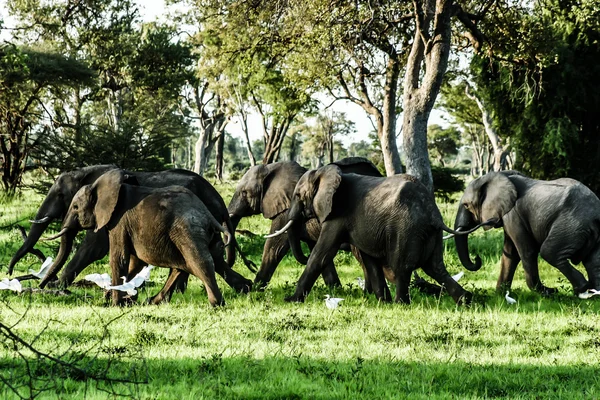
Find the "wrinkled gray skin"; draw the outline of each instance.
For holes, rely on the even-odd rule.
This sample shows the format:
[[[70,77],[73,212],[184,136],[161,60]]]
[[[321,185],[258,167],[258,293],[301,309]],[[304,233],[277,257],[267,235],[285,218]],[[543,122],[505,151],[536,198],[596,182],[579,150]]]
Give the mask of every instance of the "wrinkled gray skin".
[[[210,304],[214,306],[224,305],[224,301],[215,277],[215,263],[222,262],[222,252],[215,260],[212,255],[223,247],[211,248],[215,236],[220,239],[220,232],[227,232],[212,215],[194,193],[181,186],[170,186],[163,188],[153,188],[130,185],[124,182],[128,177],[123,170],[113,169],[104,174],[92,184],[83,186],[75,195],[66,214],[62,227],[61,232],[77,232],[84,229],[92,229],[96,232],[105,228],[108,233],[110,245],[110,262],[113,286],[123,283],[120,277],[127,276],[129,281],[145,264],[169,267],[195,275],[204,283]],[[112,290],[113,305],[123,304],[123,292]]]
[[[497,285],[498,291],[510,288],[518,263],[522,261],[527,284],[530,289],[545,294],[555,293],[556,289],[544,286],[540,280],[538,266],[538,255],[562,272],[572,284],[575,294],[591,288],[600,289],[600,199],[583,184],[575,180],[566,178],[549,181],[542,181],[529,178],[515,171],[491,172],[471,182],[466,189],[460,201],[455,223],[455,229],[468,229],[480,221],[492,219],[496,221],[495,227],[504,227],[504,244],[501,262],[501,270]],[[456,246],[461,262],[467,267],[482,264],[478,257],[474,263],[470,260],[467,236],[455,237]],[[570,265],[569,260],[574,264],[583,263],[587,271],[589,281],[577,270]]]
[[[14,266],[37,242],[50,223],[55,220],[61,220],[64,216],[75,193],[84,185],[93,183],[102,174],[117,167],[113,165],[97,165],[79,169],[61,174],[50,189],[36,215],[36,220],[41,220],[47,217],[45,222],[32,224],[29,234],[27,239],[11,260],[9,267],[10,274]],[[218,221],[228,226],[229,230],[233,231],[224,201],[214,187],[200,176],[190,171],[175,169],[158,172],[128,172],[130,176],[135,178],[140,185],[151,187],[163,187],[171,185],[180,185],[186,187],[195,193]],[[108,235],[102,230],[96,233],[88,230],[84,239],[71,260],[63,271],[56,286],[66,288],[73,282],[78,274],[94,261],[102,259],[108,252]],[[74,237],[72,232],[62,238],[63,252],[58,254],[54,261],[50,271],[39,286],[44,287],[50,282],[54,280],[69,256]],[[251,282],[227,267],[217,272],[225,277],[228,284],[238,291],[247,292],[251,286]],[[178,278],[169,290],[176,288],[183,292],[187,283],[187,273],[175,273]],[[228,265],[232,265],[235,259],[234,240],[226,249],[227,253]],[[156,299],[159,300],[170,297],[171,293],[166,293],[167,286]]]
[[[306,267],[298,282],[295,293],[285,301],[302,302],[311,289],[324,266],[331,261],[342,243],[349,243],[359,250],[366,267],[371,284],[377,298],[382,301],[391,301],[391,296],[383,275],[383,265],[389,265],[395,274],[397,302],[410,303],[409,286],[411,273],[419,267],[427,274],[444,286],[457,303],[471,301],[471,294],[462,288],[448,273],[443,262],[443,248],[442,229],[451,232],[443,223],[441,215],[434,201],[433,195],[414,177],[401,174],[385,178],[345,174],[336,165],[329,165],[316,170],[309,171],[302,176],[296,185],[288,215],[294,223],[288,232],[289,242],[298,242],[297,233],[305,218],[316,217],[321,225],[321,232],[317,242],[311,253]]]
[[[274,233],[284,227],[287,221],[287,214],[295,186],[299,179],[307,170],[294,161],[287,161],[261,165],[250,168],[237,184],[236,190],[228,207],[234,230],[243,217],[261,214],[266,218],[272,220],[270,233]],[[287,235],[283,234],[266,240],[262,256],[261,266],[255,277],[254,287],[260,289],[266,287],[270,281],[278,265],[290,248]],[[343,171],[373,176],[381,176],[376,167],[367,159],[356,157],[351,157],[335,162]],[[316,219],[311,219],[302,224],[299,235],[300,240],[306,243],[311,250],[317,241],[320,231],[320,226]],[[342,286],[332,261],[323,268],[323,279],[328,286]],[[306,260],[298,259],[305,264]]]

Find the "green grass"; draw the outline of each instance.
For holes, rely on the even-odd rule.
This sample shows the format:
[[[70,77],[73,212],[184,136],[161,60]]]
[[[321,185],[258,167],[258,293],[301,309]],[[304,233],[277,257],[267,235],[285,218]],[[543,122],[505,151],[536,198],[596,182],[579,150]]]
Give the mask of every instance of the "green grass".
[[[290,256],[283,260],[267,290],[238,296],[218,278],[228,305],[219,309],[210,309],[201,283],[192,277],[187,293],[174,295],[171,304],[154,307],[138,305],[123,309],[106,306],[100,288],[74,288],[71,296],[0,293],[0,321],[29,342],[42,351],[71,360],[87,372],[101,375],[107,368],[112,378],[140,380],[148,383],[112,385],[83,378],[77,371],[59,368],[6,341],[0,349],[0,375],[14,385],[28,383],[24,376],[33,376],[41,398],[112,398],[115,393],[141,399],[198,399],[259,398],[288,399],[405,398],[552,398],[587,399],[600,397],[600,372],[597,364],[600,354],[599,301],[583,301],[573,296],[567,281],[553,268],[542,262],[540,275],[546,285],[559,288],[559,294],[546,298],[527,290],[520,266],[511,293],[519,303],[510,307],[495,290],[502,244],[501,230],[476,233],[470,242],[473,254],[481,254],[484,264],[481,272],[466,272],[460,284],[475,293],[475,301],[470,307],[457,307],[447,295],[437,299],[412,291],[412,305],[379,304],[373,296],[365,296],[355,284],[361,270],[349,254],[339,254],[335,261],[344,287],[331,293],[320,280],[304,304],[286,304],[282,298],[291,293],[302,269]],[[4,205],[0,226],[33,215],[41,198],[30,194]],[[4,268],[21,242],[17,232],[1,231],[2,250],[0,263]],[[258,265],[264,238],[240,236],[239,241]],[[256,217],[242,221],[239,228],[262,234],[268,232],[269,221]],[[140,301],[159,290],[168,271],[153,271],[152,284],[141,292]],[[462,270],[451,241],[447,242],[445,253],[446,266],[452,274]],[[322,298],[327,293],[345,298],[338,310],[328,310]],[[447,224],[451,226],[456,204],[439,204]],[[17,265],[18,273],[40,265],[31,255]],[[0,398],[17,398],[8,387],[0,382]],[[107,271],[106,260],[91,266],[85,273]],[[219,186],[227,202],[232,192],[232,185]],[[235,269],[251,279],[252,274],[238,261]],[[21,387],[21,393],[29,397],[29,389]],[[45,254],[53,255],[51,248],[43,248]]]

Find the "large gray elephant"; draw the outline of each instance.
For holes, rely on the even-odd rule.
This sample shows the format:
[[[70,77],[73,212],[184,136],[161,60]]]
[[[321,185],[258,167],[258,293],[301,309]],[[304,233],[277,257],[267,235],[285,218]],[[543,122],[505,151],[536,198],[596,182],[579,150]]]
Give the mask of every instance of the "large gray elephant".
[[[445,226],[432,194],[415,177],[401,174],[386,178],[346,174],[336,165],[330,165],[307,172],[300,178],[295,188],[288,215],[290,221],[288,235],[292,248],[300,251],[298,234],[306,218],[316,218],[321,224],[320,235],[308,259],[307,265],[299,280],[294,294],[285,300],[301,302],[310,291],[318,275],[327,263],[331,262],[342,243],[349,243],[359,250],[365,265],[373,289],[378,300],[391,301],[391,296],[383,274],[383,266],[388,265],[394,272],[396,284],[396,302],[410,303],[409,286],[411,273],[419,267],[444,287],[457,303],[470,301],[472,294],[463,289],[448,273],[443,262],[442,230],[456,234],[460,234]]]
[[[9,273],[12,273],[14,265],[35,245],[51,222],[63,218],[75,194],[82,186],[92,183],[104,173],[117,167],[113,165],[96,165],[62,173],[53,184],[38,211],[27,238],[24,243],[11,260],[9,266]],[[223,199],[213,186],[203,178],[190,171],[177,169],[157,172],[128,172],[140,185],[150,187],[163,187],[171,185],[180,185],[189,189],[197,195],[218,222],[223,223],[233,232],[233,228]],[[101,259],[108,254],[109,246],[107,233],[103,230],[96,232],[88,231],[81,244],[59,278],[58,287],[65,288],[69,286],[80,272],[93,262]],[[252,283],[230,268],[235,259],[235,240],[233,236],[231,245],[226,247],[227,257],[227,266],[217,271],[236,291],[248,292]],[[44,287],[50,282],[54,280],[69,256],[74,236],[66,235],[61,239],[63,244],[49,272],[39,286]],[[187,274],[181,273],[174,286],[183,291],[187,282]],[[157,301],[170,297],[170,293],[165,293],[163,288]]]
[[[228,207],[233,227],[236,228],[242,218],[259,214],[272,221],[269,233],[274,233],[282,228],[287,221],[287,212],[290,206],[293,193],[296,184],[300,178],[307,170],[294,161],[286,161],[264,165],[260,165],[250,168],[237,184],[236,190]],[[263,252],[261,265],[255,277],[254,287],[260,289],[266,287],[270,281],[277,267],[289,249],[289,245],[286,234],[266,239]],[[381,176],[378,170],[369,160],[358,157],[349,157],[333,163],[346,172],[352,172],[364,175]],[[300,231],[299,237],[312,249],[319,237],[320,225],[314,218],[305,222]],[[324,267],[323,276],[325,283],[329,286],[342,286],[333,264],[331,263]]]
[[[566,178],[549,181],[535,180],[514,171],[490,172],[471,182],[466,189],[460,201],[455,221],[455,229],[468,229],[483,221],[492,221],[495,228],[504,228],[504,244],[497,289],[502,290],[510,288],[518,263],[522,261],[527,285],[532,290],[545,294],[555,293],[556,289],[547,287],[540,280],[538,266],[538,255],[562,272],[572,284],[575,294],[591,288],[600,289],[600,201],[594,193],[579,181]],[[480,257],[471,262],[467,236],[455,237],[456,247],[462,264],[469,269],[481,267]],[[569,259],[574,265],[583,262],[588,274],[589,281],[570,264]]]
[[[215,264],[222,261],[222,246],[212,249],[216,237],[220,238],[220,232],[231,235],[212,215],[199,198],[191,191],[181,186],[170,186],[162,188],[153,188],[127,184],[127,173],[118,169],[112,169],[101,176],[93,184],[83,186],[74,196],[63,222],[61,231],[54,238],[67,235],[85,229],[99,231],[104,228],[108,233],[110,245],[110,262],[113,286],[121,284],[121,276],[127,276],[130,280],[142,264],[150,264],[167,267],[193,274],[204,283],[210,304],[214,306],[223,305],[224,301],[215,278]],[[112,290],[113,305],[120,305],[123,301],[123,291]],[[167,285],[174,283],[168,280]]]

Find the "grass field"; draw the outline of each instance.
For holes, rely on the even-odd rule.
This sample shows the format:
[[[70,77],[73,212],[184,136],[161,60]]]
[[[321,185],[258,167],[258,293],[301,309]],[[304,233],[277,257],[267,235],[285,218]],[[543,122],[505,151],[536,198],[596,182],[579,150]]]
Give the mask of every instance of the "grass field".
[[[18,398],[16,391],[25,398],[112,398],[121,395],[137,399],[271,399],[492,398],[554,398],[585,399],[600,398],[600,301],[574,298],[569,283],[555,269],[542,262],[540,275],[546,285],[559,288],[559,294],[546,298],[528,290],[519,267],[511,293],[519,302],[509,306],[495,290],[502,240],[501,230],[473,234],[471,251],[481,255],[484,265],[480,272],[466,272],[460,283],[476,295],[470,307],[457,307],[448,295],[435,299],[412,290],[412,305],[379,304],[373,296],[365,296],[355,283],[361,269],[349,254],[340,253],[335,260],[344,288],[331,292],[319,281],[304,304],[284,304],[283,297],[291,293],[302,269],[290,256],[283,261],[266,291],[237,295],[218,278],[228,305],[215,310],[209,306],[201,283],[192,277],[187,293],[174,295],[172,303],[155,307],[139,305],[123,309],[106,306],[100,288],[74,288],[69,296],[29,293],[0,292],[0,322],[37,349],[77,366],[63,367],[0,335],[4,342],[0,350],[0,399]],[[0,226],[31,218],[42,198],[27,192],[20,198],[3,201]],[[0,279],[6,276],[6,265],[22,241],[16,230],[0,230],[1,261]],[[264,239],[260,237],[238,237],[243,247],[258,266]],[[163,269],[153,271],[151,284],[142,291],[139,301],[159,290],[168,272]],[[239,227],[260,234],[268,232],[268,222],[260,217],[243,220]],[[451,240],[447,242],[445,252],[446,266],[451,273],[462,271]],[[346,298],[338,309],[330,310],[324,306],[324,294]],[[29,255],[17,265],[17,274],[39,266],[39,262]],[[439,203],[447,223],[451,226],[456,205]],[[108,271],[106,259],[91,266],[85,273]],[[46,255],[56,255],[56,244],[40,246]],[[218,187],[228,202],[233,185],[223,185]],[[250,279],[253,275],[239,262],[235,268]],[[89,376],[129,381],[121,383],[93,379]]]

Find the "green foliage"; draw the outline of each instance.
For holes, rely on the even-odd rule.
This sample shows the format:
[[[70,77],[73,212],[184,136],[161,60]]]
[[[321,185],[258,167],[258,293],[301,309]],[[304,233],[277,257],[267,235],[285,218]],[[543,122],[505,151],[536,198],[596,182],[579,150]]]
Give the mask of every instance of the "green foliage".
[[[463,180],[453,174],[454,170],[453,169],[436,166],[432,166],[432,173],[434,194],[445,201],[449,201],[453,194],[461,192],[464,188],[465,185]]]
[[[522,45],[518,49],[510,46],[496,48],[502,55],[500,59],[509,59],[515,62],[499,61],[495,58],[475,57],[472,67],[480,89],[484,89],[486,103],[493,107],[502,131],[511,134],[511,143],[517,154],[516,167],[536,178],[549,179],[565,176],[569,176],[582,181],[596,191],[600,191],[600,179],[594,171],[600,162],[598,148],[600,136],[597,111],[600,107],[600,68],[597,61],[600,56],[600,29],[599,24],[600,12],[595,1],[559,1],[549,0],[537,3],[524,17],[518,36],[522,38]]]
[[[446,163],[449,156],[456,156],[458,153],[458,145],[460,142],[460,131],[455,127],[450,127],[445,129],[438,125],[430,125],[428,128],[428,148],[431,155],[436,158],[440,165],[443,167]]]

